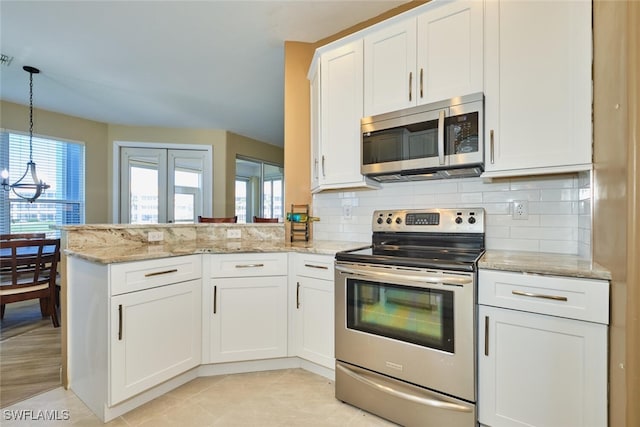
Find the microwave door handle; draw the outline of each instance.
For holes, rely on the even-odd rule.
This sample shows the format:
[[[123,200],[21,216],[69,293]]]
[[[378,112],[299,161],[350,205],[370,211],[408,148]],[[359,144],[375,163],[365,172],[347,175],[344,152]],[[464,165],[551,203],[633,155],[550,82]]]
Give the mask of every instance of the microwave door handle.
[[[438,123],[438,149],[439,165],[445,165],[444,140],[444,134],[445,110],[440,110],[439,114]]]

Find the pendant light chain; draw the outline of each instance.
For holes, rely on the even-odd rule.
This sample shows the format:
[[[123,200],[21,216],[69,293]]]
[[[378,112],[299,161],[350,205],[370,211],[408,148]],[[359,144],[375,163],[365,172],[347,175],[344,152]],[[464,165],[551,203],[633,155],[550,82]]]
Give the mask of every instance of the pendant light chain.
[[[29,71],[30,79],[30,86],[29,84],[30,92],[30,120],[29,135],[30,157],[30,161],[34,160],[32,154],[33,150],[32,146],[33,132],[33,72]]]

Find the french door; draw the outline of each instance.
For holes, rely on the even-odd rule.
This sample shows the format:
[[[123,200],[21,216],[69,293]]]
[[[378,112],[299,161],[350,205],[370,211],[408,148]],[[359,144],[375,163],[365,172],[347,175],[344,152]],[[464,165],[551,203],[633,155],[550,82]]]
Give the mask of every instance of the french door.
[[[198,215],[208,215],[211,197],[211,191],[204,188],[210,180],[210,163],[206,151],[156,148],[120,147],[120,222],[134,224],[157,223],[195,223]]]

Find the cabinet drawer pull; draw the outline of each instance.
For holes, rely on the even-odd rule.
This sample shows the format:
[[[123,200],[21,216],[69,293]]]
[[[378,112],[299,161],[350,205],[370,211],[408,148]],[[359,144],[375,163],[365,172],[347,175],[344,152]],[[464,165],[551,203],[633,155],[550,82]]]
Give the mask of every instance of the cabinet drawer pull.
[[[552,295],[540,294],[533,293],[514,290],[512,293],[514,295],[529,297],[537,298],[554,300],[559,301],[567,301],[567,297],[561,296]]]
[[[178,272],[178,269],[170,269],[172,270],[161,271],[150,273],[145,274],[145,277],[150,277],[167,274]]]
[[[255,264],[244,264],[236,265],[235,268],[253,268],[264,267],[264,264],[262,263],[259,263]]]
[[[122,331],[123,327],[122,323],[123,319],[123,314],[122,305],[121,303],[118,307],[118,321],[119,319],[118,328],[118,340],[121,341],[122,339]]]
[[[423,68],[421,68],[420,71],[420,97],[421,99],[424,98],[423,81]]]
[[[484,355],[487,356],[489,355],[489,317],[485,315],[485,332],[484,351]]]
[[[297,282],[296,293],[296,308],[299,309],[300,305],[299,294],[300,288],[300,284],[301,283]]]
[[[214,286],[213,301],[213,314],[216,314],[217,312],[217,286]]]
[[[328,266],[317,265],[311,264],[304,264],[305,267],[320,269],[328,270]]]
[[[412,72],[410,72],[409,75],[409,101],[412,101]]]

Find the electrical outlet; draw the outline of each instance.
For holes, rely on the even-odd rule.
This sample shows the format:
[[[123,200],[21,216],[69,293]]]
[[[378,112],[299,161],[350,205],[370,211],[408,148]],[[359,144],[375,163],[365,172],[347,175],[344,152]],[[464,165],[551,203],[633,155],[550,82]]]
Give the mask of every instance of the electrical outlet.
[[[343,208],[343,218],[346,219],[351,219],[352,217],[352,206],[350,205],[344,205]]]
[[[525,201],[513,201],[513,209],[512,218],[515,220],[524,220],[528,219],[529,211],[528,201],[524,200]]]
[[[232,239],[237,239],[241,238],[241,230],[239,229],[231,229],[227,230],[227,238]]]
[[[155,232],[148,232],[148,241],[151,242],[156,242],[163,241],[164,237],[163,232],[161,231],[157,231]]]

